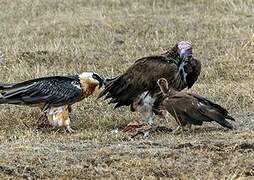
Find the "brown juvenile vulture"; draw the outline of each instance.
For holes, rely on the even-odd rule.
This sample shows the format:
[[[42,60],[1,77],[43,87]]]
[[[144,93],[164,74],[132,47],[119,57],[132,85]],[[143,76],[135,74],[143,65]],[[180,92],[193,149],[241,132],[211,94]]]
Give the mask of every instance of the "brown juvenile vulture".
[[[194,83],[197,79],[200,73],[201,69],[201,63],[192,56],[192,46],[190,42],[182,41],[175,45],[174,47],[163,54],[155,56],[150,56],[139,59],[130,67],[126,71],[126,72],[112,79],[107,79],[106,83],[105,88],[100,94],[98,98],[105,96],[105,99],[111,99],[109,103],[114,103],[116,108],[122,106],[130,106],[132,111],[138,110],[142,112],[146,122],[152,123],[154,117],[153,106],[158,106],[158,104],[154,104],[155,100],[154,95],[160,91],[156,81],[160,78],[166,78],[172,88],[179,91],[187,87],[191,88]]]
[[[163,95],[163,99],[160,105],[160,110],[165,110],[171,114],[175,118],[179,125],[180,128],[186,126],[190,128],[192,124],[195,125],[201,125],[205,122],[210,122],[214,121],[218,123],[222,126],[233,130],[233,126],[225,119],[236,121],[233,117],[229,116],[227,110],[219,105],[203,97],[196,94],[185,92],[178,92],[170,88],[168,83],[166,79],[162,78],[158,80],[158,84],[160,88]]]
[[[98,74],[91,72],[85,72],[79,75],[69,76],[55,76],[38,78],[15,84],[8,85],[4,84],[0,85],[1,94],[0,99],[0,104],[6,104],[23,105],[36,106],[41,108],[41,109],[46,115],[51,126],[65,126],[68,132],[73,132],[70,126],[70,115],[71,105],[82,100],[92,94],[97,86],[101,87],[104,81]]]

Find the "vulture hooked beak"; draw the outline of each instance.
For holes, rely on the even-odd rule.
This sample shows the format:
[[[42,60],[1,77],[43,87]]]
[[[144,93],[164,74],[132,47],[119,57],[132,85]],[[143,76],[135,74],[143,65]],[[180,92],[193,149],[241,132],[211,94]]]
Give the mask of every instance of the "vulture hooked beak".
[[[96,79],[99,83],[99,88],[103,87],[101,86],[106,84],[105,83],[105,82],[104,78],[100,77],[98,74],[94,73],[93,72],[92,78]]]

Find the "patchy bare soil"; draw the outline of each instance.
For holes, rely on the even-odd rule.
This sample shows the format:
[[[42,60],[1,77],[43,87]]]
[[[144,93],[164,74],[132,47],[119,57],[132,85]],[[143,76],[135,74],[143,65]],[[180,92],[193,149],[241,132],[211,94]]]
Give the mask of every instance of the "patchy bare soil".
[[[240,177],[245,177],[254,178],[254,117],[254,113],[246,113],[243,115],[236,115],[237,121],[235,124],[237,130],[229,131],[221,128],[215,125],[194,128],[193,131],[175,135],[171,133],[162,133],[153,134],[149,137],[144,139],[142,136],[132,139],[123,134],[105,133],[107,137],[106,141],[86,140],[82,140],[83,132],[80,131],[76,134],[70,135],[52,132],[48,134],[37,134],[34,132],[25,131],[23,137],[12,137],[6,142],[1,144],[0,149],[0,177],[43,178],[77,178],[92,179],[96,178],[129,179],[149,179],[168,178],[187,179],[191,178],[212,179],[218,178],[233,179]],[[68,136],[65,140],[62,136]]]

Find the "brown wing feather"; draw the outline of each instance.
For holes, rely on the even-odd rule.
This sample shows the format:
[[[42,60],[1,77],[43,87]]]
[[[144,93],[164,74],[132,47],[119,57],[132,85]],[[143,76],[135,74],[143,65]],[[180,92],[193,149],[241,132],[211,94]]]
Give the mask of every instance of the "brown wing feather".
[[[224,108],[218,104],[215,103],[199,95],[191,93],[193,94],[190,94],[200,102],[202,102],[208,106],[214,109],[216,109],[216,111],[220,112],[224,117],[225,115],[225,118],[235,121],[236,120],[232,117],[228,115],[228,111]]]
[[[116,107],[125,105],[129,105],[142,93],[147,90],[152,91],[159,91],[159,87],[157,85],[157,80],[162,77],[167,79],[170,83],[175,75],[177,69],[176,65],[173,61],[169,61],[166,57],[162,56],[152,56],[144,58],[138,60],[129,68],[127,70],[124,74],[114,79],[110,82],[108,82],[104,90],[100,93],[99,97],[106,95],[106,99],[111,98],[110,103],[116,103]]]
[[[202,125],[203,121],[202,120],[202,114],[199,113],[195,107],[197,103],[194,98],[194,100],[188,95],[185,93],[181,92],[167,98],[162,104],[167,110],[175,119],[180,121],[182,125],[187,125],[185,124],[189,123],[197,125]]]
[[[228,116],[228,114],[227,110],[222,107],[221,106],[210,101],[205,98],[195,94],[188,93],[182,92],[180,92],[168,98],[168,99],[164,101],[162,105],[168,110],[168,112],[176,118],[180,119],[182,122],[182,124],[187,124],[187,122],[192,123],[190,124],[200,125],[204,122],[209,122],[214,121],[227,128],[232,129],[233,127],[230,123],[225,120],[228,119],[234,120],[232,117]]]

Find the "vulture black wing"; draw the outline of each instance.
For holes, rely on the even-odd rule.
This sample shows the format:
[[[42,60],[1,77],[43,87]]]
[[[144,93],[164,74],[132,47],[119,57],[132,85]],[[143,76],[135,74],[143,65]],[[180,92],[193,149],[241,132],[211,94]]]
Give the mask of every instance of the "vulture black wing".
[[[5,85],[0,85],[1,94],[0,101],[1,104],[5,103],[12,104],[22,104],[27,105],[40,104],[44,103],[53,106],[60,106],[62,105],[76,102],[80,97],[82,93],[79,82],[78,76],[72,76],[68,77],[62,76],[54,76],[50,77],[47,77],[35,79],[15,84]]]
[[[162,77],[167,79],[170,83],[174,77],[177,70],[176,64],[172,61],[163,56],[152,56],[144,58],[138,60],[123,74],[113,79],[106,83],[105,89],[100,93],[99,98],[106,95],[105,99],[111,98],[110,103],[116,103],[115,107],[126,106],[130,105],[139,95],[146,91],[152,92],[160,89],[157,85],[157,80]]]

